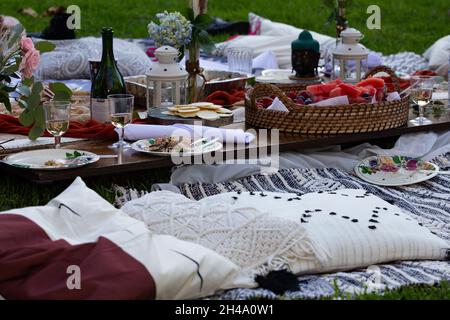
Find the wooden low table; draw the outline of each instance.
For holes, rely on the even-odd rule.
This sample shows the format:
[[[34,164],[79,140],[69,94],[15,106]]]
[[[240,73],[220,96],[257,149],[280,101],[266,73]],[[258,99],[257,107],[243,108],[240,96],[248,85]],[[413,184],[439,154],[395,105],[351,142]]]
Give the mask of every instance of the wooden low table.
[[[78,176],[83,178],[113,175],[127,174],[170,167],[174,165],[170,157],[158,157],[140,153],[130,149],[120,153],[107,147],[114,142],[108,141],[88,140],[65,144],[63,148],[91,151],[100,155],[111,155],[118,154],[117,158],[102,158],[96,163],[80,168],[61,171],[46,171],[19,169],[0,163],[0,170],[25,179],[40,183],[47,183],[55,181],[72,180]],[[396,137],[409,133],[429,131],[445,131],[450,130],[450,117],[448,113],[438,118],[431,116],[427,117],[434,122],[430,125],[418,126],[406,126],[380,132],[340,135],[324,137],[315,137],[281,133],[279,137],[279,151],[300,151],[305,149],[344,144],[352,144]],[[271,152],[272,144],[269,130],[267,141],[260,141],[259,137],[247,146],[240,145],[227,146],[220,155],[226,154],[227,158],[236,158],[237,154],[248,157],[256,152]],[[228,125],[227,128],[239,128],[245,130],[250,129],[243,123]],[[0,158],[9,153],[0,151]],[[411,114],[411,119],[416,116]]]

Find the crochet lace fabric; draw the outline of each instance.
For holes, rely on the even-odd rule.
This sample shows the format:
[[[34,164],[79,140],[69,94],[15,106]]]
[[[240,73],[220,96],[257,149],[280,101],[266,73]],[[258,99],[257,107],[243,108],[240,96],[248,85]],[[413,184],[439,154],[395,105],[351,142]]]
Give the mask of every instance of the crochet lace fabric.
[[[279,270],[288,267],[289,263],[301,259],[309,260],[319,264],[328,256],[310,240],[304,228],[298,223],[275,217],[271,217],[253,208],[246,207],[236,208],[224,203],[218,203],[214,205],[207,205],[190,200],[181,195],[168,192],[154,192],[142,198],[137,202],[124,206],[123,210],[131,216],[146,223],[150,230],[156,234],[163,234],[172,235],[182,240],[198,243],[226,257],[239,266],[247,273],[256,274],[265,274],[271,270]]]

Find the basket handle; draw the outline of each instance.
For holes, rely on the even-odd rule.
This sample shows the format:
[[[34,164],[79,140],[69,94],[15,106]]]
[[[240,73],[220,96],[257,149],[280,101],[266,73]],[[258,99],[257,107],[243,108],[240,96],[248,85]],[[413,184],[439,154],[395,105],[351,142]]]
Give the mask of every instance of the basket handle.
[[[370,77],[372,77],[377,74],[383,72],[387,73],[391,78],[393,82],[395,88],[399,94],[401,89],[400,84],[400,80],[398,76],[396,74],[390,67],[384,66],[377,66],[367,73],[365,74],[364,79],[366,79]]]
[[[266,83],[257,83],[250,92],[249,95],[250,100],[252,105],[256,107],[256,103],[257,97],[261,96],[276,95],[280,100],[288,109],[292,109],[290,106],[289,100],[281,89],[274,85]]]

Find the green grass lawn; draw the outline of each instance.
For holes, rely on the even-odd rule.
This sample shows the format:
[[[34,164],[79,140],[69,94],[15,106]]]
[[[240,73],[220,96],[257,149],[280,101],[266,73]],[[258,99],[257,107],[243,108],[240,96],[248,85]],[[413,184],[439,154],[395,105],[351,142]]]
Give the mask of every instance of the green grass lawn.
[[[351,25],[361,30],[365,35],[364,43],[371,49],[388,53],[393,53],[406,50],[421,53],[436,40],[450,32],[450,5],[448,0],[353,0],[353,4],[348,10],[348,18]],[[124,37],[147,37],[146,26],[155,13],[165,10],[182,10],[187,2],[182,0],[31,0],[1,0],[0,5],[0,13],[17,16],[29,31],[40,31],[49,23],[49,17],[43,17],[34,18],[16,13],[19,8],[30,7],[40,14],[51,6],[76,4],[80,6],[82,15],[82,29],[78,32],[78,36],[98,35],[101,27],[107,25],[115,27],[117,36]],[[326,26],[325,22],[330,12],[321,0],[291,0],[281,1],[259,0],[209,0],[209,12],[213,15],[222,17],[229,20],[246,20],[249,10],[276,21],[279,21],[334,36],[333,26]],[[382,20],[381,30],[368,30],[366,26],[366,8],[372,4],[380,5]]]

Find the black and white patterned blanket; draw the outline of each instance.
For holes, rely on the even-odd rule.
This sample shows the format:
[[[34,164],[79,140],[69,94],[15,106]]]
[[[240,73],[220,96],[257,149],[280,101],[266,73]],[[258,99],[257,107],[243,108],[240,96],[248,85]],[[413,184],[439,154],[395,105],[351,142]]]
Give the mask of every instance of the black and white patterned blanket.
[[[246,191],[257,191],[303,193],[322,191],[331,191],[345,188],[364,189],[397,206],[412,214],[418,221],[444,239],[450,242],[450,177],[442,175],[420,184],[410,186],[391,188],[376,186],[365,182],[348,173],[335,169],[287,169],[272,175],[254,175],[239,180],[213,184],[197,184],[180,186],[182,193],[189,198],[198,200],[204,197],[226,192],[241,190]],[[450,280],[450,261],[405,261],[377,266],[378,282],[381,286],[381,290],[392,289],[405,285],[418,284],[434,284],[444,280]],[[337,285],[341,293],[361,293],[365,291],[369,282],[373,282],[375,272],[364,269],[351,272],[341,272],[332,274],[305,276],[299,277],[300,283],[298,291],[288,293],[283,296],[288,299],[303,298],[316,298],[335,295]],[[217,297],[221,299],[249,299],[257,297],[268,298],[277,298],[275,293],[262,289],[232,289]],[[442,167],[448,165],[450,154],[438,158],[434,161]]]

